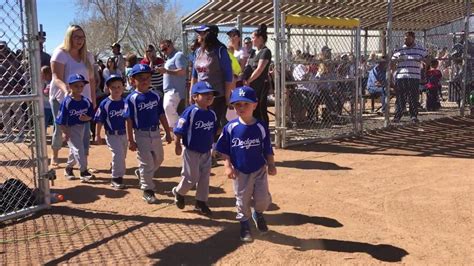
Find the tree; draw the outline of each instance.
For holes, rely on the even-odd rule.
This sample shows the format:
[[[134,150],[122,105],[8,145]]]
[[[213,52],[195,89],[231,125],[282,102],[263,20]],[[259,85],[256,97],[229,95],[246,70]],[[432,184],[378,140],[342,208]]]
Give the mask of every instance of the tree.
[[[76,0],[76,4],[82,12],[83,16],[78,22],[85,30],[88,40],[88,49],[99,57],[110,55],[110,45],[115,42],[121,42],[123,54],[132,51],[143,55],[146,44],[153,44],[156,48],[160,40],[165,39],[169,39],[175,41],[179,40],[181,30],[180,23],[179,6],[170,4],[167,0]]]

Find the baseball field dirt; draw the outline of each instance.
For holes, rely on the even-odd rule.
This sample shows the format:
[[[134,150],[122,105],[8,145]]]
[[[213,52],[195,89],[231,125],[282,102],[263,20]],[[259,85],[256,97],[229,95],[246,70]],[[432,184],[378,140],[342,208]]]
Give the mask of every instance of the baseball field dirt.
[[[234,200],[231,180],[224,178],[222,165],[212,170],[209,204],[214,213],[211,219],[193,212],[193,191],[186,197],[186,209],[180,210],[174,206],[171,190],[180,180],[181,160],[174,153],[174,145],[165,145],[165,160],[156,177],[158,204],[149,205],[142,201],[137,179],[133,173],[137,166],[136,153],[129,152],[127,160],[126,190],[115,190],[110,185],[110,153],[106,146],[91,146],[90,167],[96,169],[97,178],[88,183],[66,180],[63,176],[64,158],[57,170],[58,177],[52,190],[65,196],[65,202],[54,204],[52,208],[22,219],[1,225],[0,259],[4,265],[45,264],[83,264],[234,265],[383,264],[387,263],[420,264],[474,264],[474,228],[473,223],[474,189],[474,118],[449,118],[415,125],[378,131],[361,137],[275,150],[278,174],[269,178],[273,202],[266,216],[271,231],[262,236],[253,229],[254,243],[242,244],[239,238],[239,226],[235,219]],[[67,156],[67,148],[60,152],[62,159]]]

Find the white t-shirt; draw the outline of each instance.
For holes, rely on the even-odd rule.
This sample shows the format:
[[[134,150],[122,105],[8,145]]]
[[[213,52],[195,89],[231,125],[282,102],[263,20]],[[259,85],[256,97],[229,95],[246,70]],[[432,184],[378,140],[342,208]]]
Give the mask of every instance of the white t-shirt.
[[[246,49],[241,48],[239,49],[234,49],[234,53],[233,54],[237,59],[239,62],[239,64],[241,60],[245,58],[248,58],[249,56],[248,51],[247,53]]]
[[[64,72],[63,81],[67,84],[68,77],[72,74],[80,74],[84,76],[87,81],[90,81],[89,72],[87,67],[84,62],[78,62],[70,56],[68,52],[58,48],[53,52],[51,59],[51,63],[56,62],[65,65]],[[60,88],[55,85],[55,80],[54,75],[50,88],[50,99],[57,99],[61,103],[65,97],[64,93]],[[82,95],[86,97],[91,100],[91,91],[90,84],[86,84],[83,91]],[[94,61],[93,55],[89,52],[87,52],[87,58],[92,65]]]

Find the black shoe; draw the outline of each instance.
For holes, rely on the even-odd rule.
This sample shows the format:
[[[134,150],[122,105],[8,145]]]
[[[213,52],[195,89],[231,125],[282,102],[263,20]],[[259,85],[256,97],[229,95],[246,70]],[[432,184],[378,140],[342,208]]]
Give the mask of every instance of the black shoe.
[[[91,180],[89,179],[92,179],[96,177],[87,170],[80,172],[80,176],[81,182],[87,182]]]
[[[212,212],[207,205],[206,202],[202,201],[196,200],[196,204],[195,205],[194,210],[199,212],[203,214],[208,216],[212,215]]]
[[[65,176],[68,180],[72,180],[76,178],[74,174],[73,169],[72,167],[66,167],[65,170],[64,174]]]
[[[172,192],[175,197],[175,201],[174,199],[176,205],[179,209],[183,209],[185,206],[185,200],[184,196],[181,195],[176,191],[177,187],[173,187]]]
[[[138,170],[137,168],[134,172],[136,177],[138,178],[138,179],[139,184],[138,182],[139,189],[141,187],[140,174],[139,168]]]
[[[246,221],[240,222],[241,227],[240,230],[240,237],[241,241],[246,242],[252,242],[253,240],[250,229],[250,226],[248,220]]]
[[[261,233],[265,233],[268,232],[268,228],[265,220],[262,213],[257,212],[253,212],[252,214],[252,218],[255,223],[255,224],[257,228]]]
[[[148,204],[153,204],[157,203],[158,200],[156,199],[155,194],[152,190],[145,190],[142,197]]]
[[[120,178],[112,178],[111,185],[114,188],[119,189],[123,189],[125,187],[123,183],[123,177],[118,177]]]

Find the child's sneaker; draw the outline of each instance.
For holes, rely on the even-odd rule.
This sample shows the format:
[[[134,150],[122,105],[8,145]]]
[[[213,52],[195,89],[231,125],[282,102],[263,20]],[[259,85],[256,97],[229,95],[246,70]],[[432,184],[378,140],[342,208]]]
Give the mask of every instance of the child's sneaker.
[[[74,180],[76,178],[74,174],[73,169],[72,167],[66,167],[64,172],[64,176],[69,180]]]
[[[240,232],[240,237],[241,241],[246,242],[252,242],[253,240],[250,229],[249,221],[248,220],[246,221],[241,221],[240,224],[241,225]]]
[[[155,194],[152,190],[145,190],[142,197],[148,204],[153,204],[157,203],[158,200],[156,199]]]
[[[212,215],[212,212],[207,205],[206,202],[202,201],[196,200],[196,204],[195,205],[194,210],[200,212],[200,213],[208,216]]]
[[[95,176],[92,174],[87,170],[80,172],[80,176],[81,182],[87,182],[94,178]]]
[[[176,205],[179,209],[183,209],[185,206],[185,200],[184,196],[181,195],[176,191],[177,187],[173,187],[172,192],[175,197],[175,201],[174,199]]]
[[[117,178],[112,178],[111,185],[114,188],[119,189],[123,189],[125,187],[123,183],[121,182],[123,182],[123,178],[121,177]]]
[[[139,169],[135,169],[134,173],[137,178],[139,183],[138,184],[139,188],[141,186],[140,175],[140,170]]]
[[[261,233],[265,233],[268,232],[268,228],[265,220],[262,213],[256,212],[254,211],[252,214],[252,218],[255,223],[255,224],[257,228]]]

